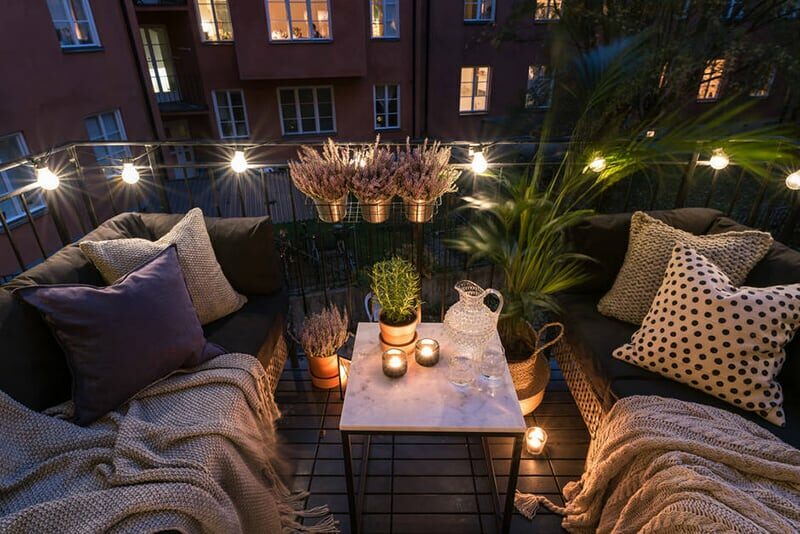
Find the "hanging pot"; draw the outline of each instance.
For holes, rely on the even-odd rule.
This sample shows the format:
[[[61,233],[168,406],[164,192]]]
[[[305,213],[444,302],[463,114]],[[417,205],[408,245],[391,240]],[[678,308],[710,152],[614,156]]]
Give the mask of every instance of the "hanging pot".
[[[341,198],[333,201],[327,201],[314,199],[314,203],[316,207],[319,218],[324,222],[331,223],[341,222],[347,215],[347,195],[345,195]]]
[[[313,385],[322,389],[330,389],[339,385],[339,373],[338,356],[336,354],[326,357],[308,357],[309,372],[311,376]]]
[[[415,223],[424,223],[430,221],[433,217],[436,199],[432,200],[405,200],[405,206],[406,216],[409,221]]]
[[[365,221],[371,223],[383,223],[389,218],[391,211],[391,199],[388,199],[380,201],[367,203],[360,200],[360,207],[362,216]]]

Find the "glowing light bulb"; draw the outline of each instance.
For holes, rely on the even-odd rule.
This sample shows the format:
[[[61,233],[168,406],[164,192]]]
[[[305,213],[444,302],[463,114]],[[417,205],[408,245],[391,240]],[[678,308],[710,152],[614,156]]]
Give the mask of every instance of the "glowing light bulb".
[[[709,164],[713,169],[717,170],[721,170],[725,168],[729,165],[730,161],[728,157],[722,149],[716,149],[709,160]]]
[[[130,184],[134,184],[138,182],[140,178],[139,172],[138,171],[132,162],[124,162],[121,174],[122,180],[126,183]]]
[[[786,187],[791,190],[800,190],[800,169],[788,175],[785,181]]]
[[[57,175],[46,166],[41,166],[36,169],[37,182],[39,186],[46,190],[55,190],[59,185],[59,179]]]
[[[607,163],[606,159],[601,156],[596,156],[590,161],[589,165],[589,169],[594,172],[599,173],[603,171],[607,167]]]
[[[243,151],[236,150],[230,164],[233,171],[237,173],[243,173],[250,167],[246,159]]]
[[[481,174],[485,172],[488,168],[488,162],[485,157],[482,150],[478,150],[474,152],[472,161],[471,166],[472,170],[477,174]]]

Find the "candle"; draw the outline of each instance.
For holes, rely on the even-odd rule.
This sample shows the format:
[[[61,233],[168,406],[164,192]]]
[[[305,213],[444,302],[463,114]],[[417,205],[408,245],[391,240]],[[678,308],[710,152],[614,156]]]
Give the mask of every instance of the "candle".
[[[422,366],[429,367],[436,365],[438,362],[440,353],[439,344],[435,339],[425,338],[417,341],[415,348],[415,359],[418,364]]]
[[[541,427],[531,427],[526,430],[525,438],[526,440],[526,447],[529,454],[536,455],[542,454],[547,440],[547,434]]]
[[[403,376],[407,370],[407,357],[404,350],[393,348],[385,351],[382,357],[382,368],[385,375],[391,378],[398,378]]]

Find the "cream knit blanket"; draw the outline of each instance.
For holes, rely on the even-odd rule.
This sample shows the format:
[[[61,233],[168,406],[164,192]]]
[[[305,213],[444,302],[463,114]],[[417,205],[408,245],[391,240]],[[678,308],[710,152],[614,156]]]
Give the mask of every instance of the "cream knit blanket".
[[[31,411],[0,392],[0,439],[2,455],[0,462],[0,533],[56,532],[83,533],[114,532],[152,532],[171,529],[187,533],[292,532],[296,531],[339,532],[326,507],[303,512],[298,509],[307,494],[290,494],[275,472],[278,460],[274,422],[280,415],[266,386],[266,373],[255,358],[241,354],[226,354],[188,372],[174,374],[140,392],[125,405],[85,428],[51,415],[69,416],[71,402],[55,407],[49,415]],[[303,527],[297,522],[300,517],[318,517],[315,527]]]
[[[633,396],[618,401],[604,419],[590,448],[583,477],[563,488],[567,506],[560,507],[542,497],[517,493],[515,503],[519,511],[531,519],[540,505],[565,516],[561,526],[572,532],[739,532],[800,533],[800,451],[781,441],[760,426],[730,412],[708,406],[654,396]]]

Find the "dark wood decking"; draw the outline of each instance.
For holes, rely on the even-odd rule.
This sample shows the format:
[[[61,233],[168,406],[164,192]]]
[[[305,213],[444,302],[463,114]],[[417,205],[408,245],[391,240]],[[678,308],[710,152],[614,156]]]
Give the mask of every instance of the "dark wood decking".
[[[365,533],[496,533],[486,467],[479,440],[475,439],[424,436],[416,437],[375,436],[373,440],[367,478],[363,525]],[[323,391],[312,387],[306,368],[306,361],[301,357],[296,368],[288,361],[276,393],[276,399],[283,415],[278,424],[285,455],[290,459],[287,468],[287,479],[295,489],[304,489],[312,492],[307,506],[328,504],[339,520],[342,532],[350,533],[341,439],[338,427],[342,404],[338,389]],[[518,490],[546,495],[562,505],[560,491],[567,482],[580,477],[589,443],[589,435],[560,372],[553,361],[553,372],[543,403],[526,421],[544,428],[549,435],[546,456],[532,457],[523,451]],[[561,532],[560,517],[542,509],[532,522],[516,514],[512,524],[512,532],[527,533]],[[493,439],[491,445],[500,490],[505,491],[511,455],[510,439]],[[354,445],[355,460],[361,458],[361,446]],[[356,474],[361,463],[354,460]]]

